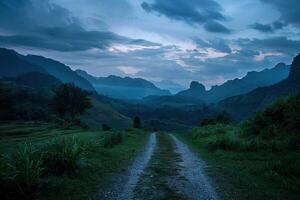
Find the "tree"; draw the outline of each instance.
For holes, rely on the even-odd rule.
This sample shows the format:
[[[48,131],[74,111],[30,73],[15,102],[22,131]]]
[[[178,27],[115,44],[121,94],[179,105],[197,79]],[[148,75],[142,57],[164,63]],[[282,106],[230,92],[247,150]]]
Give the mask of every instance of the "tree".
[[[133,128],[141,128],[141,119],[137,116],[135,116],[133,120]]]
[[[89,98],[90,93],[76,86],[72,83],[66,83],[68,84],[63,84],[53,91],[56,93],[53,99],[53,105],[54,109],[59,117],[63,118],[66,114],[70,115],[73,120],[77,115],[82,114],[89,108],[92,106],[92,105]]]
[[[102,130],[105,131],[110,131],[111,129],[111,127],[110,126],[106,124],[102,124]]]
[[[3,83],[0,83],[0,115],[0,119],[5,119],[7,120],[11,116],[13,112],[14,102],[11,94],[7,85]]]

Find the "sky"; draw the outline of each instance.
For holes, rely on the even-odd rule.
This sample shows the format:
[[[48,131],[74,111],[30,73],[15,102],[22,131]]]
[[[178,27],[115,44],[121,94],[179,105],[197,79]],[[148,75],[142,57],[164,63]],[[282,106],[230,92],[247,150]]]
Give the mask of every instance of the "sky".
[[[217,84],[221,84],[227,80],[244,76],[248,71],[259,70],[273,67],[280,62],[291,63],[293,57],[300,52],[300,0],[171,0],[0,0],[0,46],[14,49],[23,54],[34,54],[41,55],[58,60],[68,65],[73,69],[82,69],[95,76],[117,75],[122,76],[141,77],[155,82],[164,81],[171,81],[187,87],[193,79],[202,83],[208,88]]]

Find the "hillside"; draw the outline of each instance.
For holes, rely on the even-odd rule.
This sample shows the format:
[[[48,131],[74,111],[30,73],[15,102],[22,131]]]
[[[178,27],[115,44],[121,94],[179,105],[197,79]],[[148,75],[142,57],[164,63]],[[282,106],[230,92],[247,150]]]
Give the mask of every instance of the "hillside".
[[[78,75],[75,71],[72,71],[70,67],[64,64],[52,59],[41,57],[43,56],[30,55],[28,55],[24,57],[25,60],[35,65],[42,66],[45,70],[48,73],[56,77],[65,83],[69,83],[71,82],[85,90],[93,91],[95,90],[91,84],[86,80],[82,77]]]
[[[4,48],[0,48],[0,78],[3,77],[12,77],[16,76],[20,74],[34,71],[39,72],[46,73],[46,71],[41,67],[33,64],[29,62],[25,61],[23,56],[12,50],[9,50]]]
[[[288,78],[278,83],[271,86],[258,88],[246,94],[232,97],[220,101],[219,106],[223,109],[227,111],[236,120],[242,120],[247,118],[254,112],[260,108],[264,107],[264,106],[272,101],[276,98],[290,94],[296,92],[300,90],[300,53],[294,59],[292,64]]]
[[[95,77],[90,75],[86,72],[82,70],[75,71],[81,76],[88,80],[94,87],[98,93],[114,98],[123,99],[140,99],[147,96],[152,95],[159,95],[157,96],[166,95],[170,95],[170,92],[167,90],[163,90],[157,87],[152,83],[146,80],[140,78],[120,77],[111,75],[107,77]]]
[[[29,120],[47,121],[52,120],[54,114],[51,105],[52,99],[54,94],[53,90],[63,84],[60,80],[51,75],[37,72],[30,72],[14,77],[4,78],[0,79],[0,99],[3,105],[0,106],[0,120],[20,120],[31,121]],[[90,127],[97,129],[101,129],[101,124],[105,123],[114,128],[128,128],[131,124],[131,120],[114,109],[111,105],[110,99],[94,92],[90,97],[93,105],[93,107],[89,109],[81,116],[81,120]]]
[[[71,68],[59,62],[52,59],[46,58],[40,56],[30,55],[24,56],[18,53],[13,50],[6,49],[4,48],[0,48],[0,77],[14,77],[25,73],[32,72],[39,72],[51,75],[57,78],[64,83],[73,83],[77,86],[87,90],[94,91],[93,86],[86,80],[80,76],[75,72],[71,70]]]

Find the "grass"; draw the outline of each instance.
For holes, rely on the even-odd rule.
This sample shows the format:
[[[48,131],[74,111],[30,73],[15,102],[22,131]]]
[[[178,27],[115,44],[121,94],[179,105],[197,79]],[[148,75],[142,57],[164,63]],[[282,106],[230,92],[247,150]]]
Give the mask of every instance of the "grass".
[[[92,199],[103,184],[108,181],[111,175],[125,166],[128,161],[135,155],[142,145],[146,143],[148,134],[141,130],[130,129],[125,131],[113,131],[107,132],[86,130],[77,128],[73,129],[62,129],[51,124],[44,123],[24,122],[17,122],[13,123],[0,123],[1,135],[0,148],[1,152],[0,167],[0,193],[1,199],[67,199]],[[109,140],[110,145],[105,145]],[[116,136],[123,139],[115,139]]]
[[[217,188],[222,195],[224,199],[255,199],[259,200],[268,199],[300,199],[300,153],[297,147],[297,141],[293,141],[296,136],[294,133],[282,133],[266,138],[259,135],[250,135],[246,133],[243,125],[230,125],[218,124],[195,128],[187,133],[183,134],[177,134],[178,138],[186,143],[203,157],[209,164],[208,172],[213,178],[217,184]]]

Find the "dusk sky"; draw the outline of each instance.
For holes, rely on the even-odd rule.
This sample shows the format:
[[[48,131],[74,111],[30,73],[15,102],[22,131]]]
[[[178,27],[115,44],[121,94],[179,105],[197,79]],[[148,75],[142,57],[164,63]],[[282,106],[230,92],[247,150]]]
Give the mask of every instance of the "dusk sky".
[[[14,49],[23,54],[36,54],[56,59],[68,65],[74,69],[82,69],[95,76],[119,75],[145,78],[153,81],[170,80],[186,86],[193,80],[201,82],[208,88],[213,85],[222,83],[229,79],[243,76],[249,71],[270,68],[279,62],[291,63],[293,55],[300,52],[300,0],[294,0],[0,0],[0,46]]]

